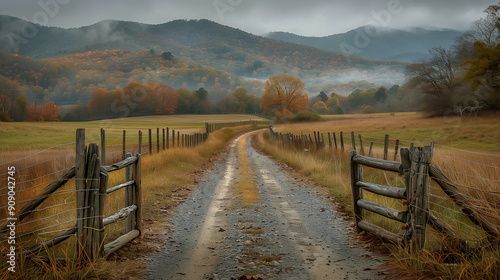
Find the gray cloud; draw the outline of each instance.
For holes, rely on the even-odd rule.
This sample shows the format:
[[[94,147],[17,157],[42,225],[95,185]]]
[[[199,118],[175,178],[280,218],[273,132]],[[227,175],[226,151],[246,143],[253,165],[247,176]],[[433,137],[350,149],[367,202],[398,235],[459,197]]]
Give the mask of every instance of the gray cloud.
[[[44,23],[50,26],[69,27],[76,27],[88,25],[107,19],[113,19],[155,24],[162,23],[177,19],[198,19],[205,18],[256,34],[261,34],[273,31],[284,31],[311,36],[322,36],[345,32],[354,28],[378,21],[392,28],[402,28],[414,26],[434,26],[442,28],[465,29],[474,21],[485,15],[483,11],[487,6],[499,3],[492,0],[439,0],[383,0],[379,1],[363,0],[208,0],[88,0],[84,1],[76,0],[0,0],[0,14],[6,14]],[[389,13],[389,6],[391,2],[399,13]],[[48,3],[48,12],[38,3]]]

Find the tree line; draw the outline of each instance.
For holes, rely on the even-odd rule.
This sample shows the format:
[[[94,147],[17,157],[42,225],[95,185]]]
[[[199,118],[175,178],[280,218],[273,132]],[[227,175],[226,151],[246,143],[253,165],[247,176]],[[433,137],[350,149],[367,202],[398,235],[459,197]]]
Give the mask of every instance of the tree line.
[[[500,110],[500,79],[499,75],[500,67],[500,5],[492,5],[485,10],[486,16],[477,21],[462,35],[457,38],[454,45],[448,49],[437,47],[430,50],[431,55],[429,59],[409,65],[406,69],[406,75],[408,79],[408,83],[417,88],[422,95],[423,110],[436,115],[447,115],[451,114],[464,115],[471,115],[483,110]]]

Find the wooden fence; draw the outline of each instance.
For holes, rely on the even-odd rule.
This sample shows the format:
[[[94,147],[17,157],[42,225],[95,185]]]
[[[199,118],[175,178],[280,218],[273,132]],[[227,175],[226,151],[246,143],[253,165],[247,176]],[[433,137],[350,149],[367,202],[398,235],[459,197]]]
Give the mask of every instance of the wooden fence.
[[[92,260],[101,257],[106,257],[111,253],[141,234],[142,229],[141,166],[141,154],[134,156],[129,155],[126,159],[108,166],[101,166],[101,160],[99,156],[99,148],[95,142],[85,147],[85,129],[78,129],[76,133],[76,152],[75,165],[50,184],[39,194],[22,207],[16,214],[17,221],[20,222],[31,214],[39,206],[55,192],[66,184],[70,179],[75,178],[76,190],[76,224],[72,227],[65,230],[57,236],[23,251],[22,254],[27,256],[39,253],[68,239],[76,234],[77,240],[77,258],[85,260]],[[115,214],[104,218],[104,203],[107,195],[122,188],[126,188],[125,207]],[[108,244],[103,244],[105,226],[127,217],[125,234]],[[109,173],[126,168],[125,182],[117,186],[109,187],[108,182]],[[4,233],[7,227],[7,223],[0,225],[0,232]]]
[[[388,160],[389,154],[389,135],[385,135],[383,145],[383,159],[372,158],[373,144],[371,141],[367,157],[363,144],[362,138],[359,134],[357,144],[354,132],[351,132],[351,158],[350,162],[351,184],[356,227],[358,231],[366,231],[374,233],[384,240],[398,244],[409,244],[414,248],[424,248],[425,242],[427,225],[447,236],[458,237],[450,226],[430,212],[429,203],[429,188],[431,180],[437,183],[444,192],[461,210],[471,221],[485,232],[490,242],[499,242],[500,235],[495,225],[477,213],[474,206],[469,202],[466,195],[461,194],[455,184],[446,177],[441,170],[431,164],[435,144],[417,148],[412,142],[409,148],[399,148],[400,141],[396,140],[394,144],[393,160]],[[274,128],[270,127],[270,133],[274,139],[279,141],[284,145],[306,150],[313,149],[345,149],[344,133],[340,132],[338,142],[336,133],[326,133],[314,132],[313,136],[309,134],[294,135],[289,133],[285,134],[274,132]],[[363,176],[363,166],[396,173],[404,177],[405,188],[398,188],[376,184],[364,181]],[[365,211],[369,211],[404,224],[405,234],[396,234],[365,220]],[[407,205],[407,209],[403,211],[398,210],[363,199],[363,191],[368,191],[375,194],[406,201],[402,205]],[[399,155],[401,162],[396,161]],[[359,149],[360,154],[356,154]]]
[[[251,120],[247,121],[232,122],[220,123],[205,123],[206,131],[206,133],[210,133],[223,128],[228,127],[233,127],[247,125],[270,125],[271,121],[257,120]]]
[[[119,150],[121,161],[106,165],[106,155],[110,153],[106,149],[106,129],[100,129],[100,146],[94,143],[85,146],[85,129],[77,129],[76,134],[76,148],[75,165],[69,168],[58,178],[49,183],[36,197],[32,198],[17,212],[15,216],[5,220],[0,226],[0,235],[6,235],[9,221],[16,219],[18,224],[37,211],[41,211],[39,206],[67,184],[70,180],[75,179],[76,207],[76,220],[75,224],[54,237],[22,251],[23,255],[34,257],[41,252],[63,242],[73,236],[77,236],[77,258],[90,260],[107,256],[132,240],[141,235],[142,229],[141,156],[143,147],[143,136],[142,131],[138,131],[139,143],[136,156],[126,152],[131,150],[130,146],[138,144],[127,143],[130,132],[123,129],[121,143],[113,146],[120,146]],[[145,147],[150,154],[174,147],[194,147],[207,140],[209,133],[184,134],[168,128],[156,128],[156,135],[153,134],[154,129],[148,129],[148,140]],[[125,207],[109,217],[103,216],[106,197],[116,191],[125,188]],[[108,244],[103,244],[105,227],[122,219],[126,219],[124,234]],[[124,182],[115,186],[108,186],[109,174],[125,168],[125,175]],[[224,127],[251,124],[261,124],[260,120],[241,122],[214,124],[205,124],[211,131]]]
[[[321,133],[318,131],[314,131],[313,135],[309,134],[293,135],[295,134],[287,133],[283,134],[278,132],[274,132],[273,127],[270,125],[270,132],[273,138],[280,141],[286,145],[292,145],[298,148],[309,149],[320,149],[326,147],[338,149],[345,151],[346,147],[346,140],[345,133],[341,132],[337,134],[335,132]],[[370,142],[368,148],[368,153],[365,152],[365,147],[363,143],[361,134],[357,134],[358,142],[360,154],[363,155],[367,154],[370,157],[373,155],[374,142]],[[383,157],[386,161],[389,157],[390,140],[388,134],[386,133],[383,144]],[[394,162],[397,158],[399,150],[399,139],[395,139],[393,158]],[[355,133],[351,131],[350,136],[352,150],[357,150]]]

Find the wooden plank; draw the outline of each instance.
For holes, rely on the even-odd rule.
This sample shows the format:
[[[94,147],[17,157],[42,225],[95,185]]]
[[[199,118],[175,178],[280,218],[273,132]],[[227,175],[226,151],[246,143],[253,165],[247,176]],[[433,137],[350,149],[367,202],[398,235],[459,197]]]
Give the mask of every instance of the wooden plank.
[[[99,212],[98,216],[99,218],[98,223],[98,227],[100,235],[100,240],[98,240],[98,257],[102,257],[104,252],[103,251],[104,233],[104,229],[105,229],[103,221],[105,204],[109,174],[101,167],[100,170],[99,201]]]
[[[340,132],[340,138],[341,146],[341,150],[344,151],[344,145],[343,132]]]
[[[364,157],[365,153],[364,148],[363,146],[361,134],[358,134],[359,141],[360,147],[360,151],[361,155],[363,155]]]
[[[83,233],[83,225],[84,209],[85,211],[84,204],[85,196],[84,191],[86,187],[85,175],[86,171],[85,161],[86,161],[85,134],[85,129],[77,129],[76,134],[76,146],[75,169],[75,183],[77,194],[76,192],[77,199],[76,203],[77,213],[77,236],[81,236]],[[82,250],[81,246],[78,246],[78,255],[80,256],[82,252],[80,251]]]
[[[126,130],[123,130],[123,139],[122,143],[123,141],[122,148],[122,159],[125,159],[126,155]]]
[[[361,200],[357,200],[357,205],[362,208],[383,216],[393,220],[395,220],[406,224],[408,212],[406,211],[399,211],[386,206],[382,205],[372,202],[360,199]]]
[[[443,190],[461,209],[461,210],[472,222],[480,227],[491,237],[497,240],[500,236],[498,231],[495,226],[485,219],[479,214],[475,211],[473,207],[467,198],[462,194],[458,190],[454,183],[451,182],[436,166],[430,165],[430,169],[429,172],[431,177]]]
[[[407,148],[401,148],[400,152],[401,156],[403,172],[405,180],[406,198],[407,202],[412,201],[412,195],[410,182],[411,166],[411,153],[409,149]],[[411,219],[411,213],[407,217],[408,219],[406,223],[408,225],[404,235],[405,243],[412,236]],[[411,211],[410,206],[409,204],[407,208],[410,212]]]
[[[136,217],[135,219],[136,223],[136,229],[140,231],[141,234],[143,232],[142,221],[142,196],[141,167],[141,155],[139,154],[137,155],[136,155],[138,159],[135,165],[134,171],[135,189],[135,200],[134,202],[137,207],[137,210],[135,211]]]
[[[132,156],[132,157],[125,158],[125,159],[121,161],[111,165],[107,166],[103,166],[104,170],[109,173],[115,171],[119,170],[131,165],[138,160],[136,156]]]
[[[357,225],[359,221],[363,220],[363,210],[357,204],[358,200],[363,199],[363,191],[356,186],[357,182],[362,181],[362,173],[361,168],[353,159],[356,155],[356,151],[352,149],[351,154],[350,168],[351,174],[351,185],[353,200],[353,204],[355,219],[355,224]],[[359,233],[359,228],[357,228],[357,229]]]
[[[92,156],[96,158],[94,165],[94,168],[92,176],[92,180],[89,185],[90,187],[89,195],[90,203],[91,208],[89,212],[91,216],[89,217],[89,221],[92,226],[89,230],[90,234],[90,238],[89,239],[90,243],[89,248],[92,250],[90,255],[92,260],[98,259],[100,256],[99,248],[102,240],[101,235],[101,230],[104,227],[101,227],[102,221],[100,207],[100,175],[100,159],[98,156],[98,152]],[[96,144],[96,148],[98,151],[98,147]]]
[[[366,231],[370,232],[377,235],[378,236],[383,240],[397,245],[402,243],[403,238],[402,237],[383,228],[365,221],[361,221],[358,223],[358,227],[363,230]]]
[[[113,192],[128,186],[134,185],[135,181],[133,180],[120,184],[115,186],[108,189],[107,188],[106,194],[109,194]]]
[[[371,157],[372,157],[373,146],[373,142],[370,142],[370,144],[368,156]]]
[[[388,197],[399,199],[406,199],[407,197],[407,190],[404,188],[398,188],[387,186],[371,183],[365,182],[361,182],[361,181],[356,183],[356,186],[363,189],[371,192],[377,194]]]
[[[384,160],[387,160],[388,159],[388,155],[389,139],[389,135],[387,134],[385,135],[384,146]]]
[[[105,165],[106,163],[106,148],[105,131],[102,127],[100,132],[101,140],[101,161],[102,165]]]
[[[149,140],[148,138],[149,144],[148,142],[149,146],[149,153],[151,156],[152,152],[152,133],[151,129],[148,129],[148,136]]]
[[[51,239],[40,244],[38,244],[34,246],[27,250],[23,251],[24,254],[27,254],[38,253],[49,248],[54,246],[58,244],[75,235],[77,228],[76,224],[72,227],[67,229],[63,232],[61,233],[57,236]]]
[[[355,137],[355,135],[353,131],[352,130],[351,135],[352,149],[355,150],[356,150]]]
[[[431,212],[429,215],[429,219],[428,224],[433,228],[439,232],[445,234],[450,235],[448,236],[456,237],[456,235],[452,228],[448,226],[445,222],[439,219],[434,215]]]
[[[19,221],[21,221],[32,213],[33,213],[33,210],[46,200],[52,193],[56,191],[72,178],[75,176],[75,167],[73,167],[68,170],[60,177],[47,186],[42,192],[32,199],[26,204],[17,212],[15,217]],[[10,221],[5,221],[0,227],[0,232],[5,232]]]
[[[133,205],[123,208],[118,212],[114,214],[103,219],[103,225],[106,226],[115,222],[119,220],[127,217],[133,212],[137,210],[137,206],[136,205]]]
[[[392,171],[401,174],[403,173],[403,169],[401,163],[394,161],[390,161],[373,158],[365,156],[357,155],[355,155],[352,159],[355,163],[363,165],[374,168],[381,169],[388,171]]]
[[[134,205],[134,191],[133,184],[128,186],[125,189],[125,207],[129,206]],[[128,216],[126,221],[125,232],[126,233],[134,229],[135,227],[135,217],[131,216]],[[131,165],[126,167],[125,174],[125,179],[127,182],[130,181],[134,181],[133,175],[132,171],[133,165]],[[129,152],[126,157],[130,157],[132,156]]]
[[[395,147],[394,156],[393,160],[396,161],[397,159],[398,152],[399,148],[399,144],[400,142],[398,138],[396,141]]]
[[[429,145],[424,147],[416,147],[412,152],[412,158],[410,184],[411,201],[409,201],[411,217],[411,226],[413,231],[412,238],[412,245],[416,248],[423,248],[425,243],[426,228],[428,219],[429,209],[429,196],[428,191],[430,182],[428,174],[429,174],[428,168],[432,157],[432,149]]]
[[[141,233],[137,230],[133,230],[119,237],[115,240],[105,245],[104,246],[104,257],[105,259],[113,252],[117,250],[123,246],[127,243],[138,237]]]
[[[138,153],[141,154],[142,154],[142,131],[140,130],[138,131],[139,137],[139,142]]]

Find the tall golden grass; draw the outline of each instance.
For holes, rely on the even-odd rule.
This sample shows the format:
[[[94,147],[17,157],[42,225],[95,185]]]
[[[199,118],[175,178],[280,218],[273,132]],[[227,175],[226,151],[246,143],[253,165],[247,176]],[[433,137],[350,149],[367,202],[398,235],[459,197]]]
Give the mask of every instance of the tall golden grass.
[[[172,190],[189,187],[194,188],[194,179],[189,175],[200,169],[218,150],[222,149],[229,138],[241,131],[257,128],[246,126],[217,131],[211,134],[207,141],[194,148],[171,148],[157,153],[155,141],[152,155],[143,156],[142,165],[143,209],[145,221],[152,218],[158,219],[165,216],[162,209],[177,205],[180,201],[173,199]],[[37,150],[34,156],[27,156],[25,151],[16,151],[2,152],[0,159],[3,169],[0,178],[1,186],[7,186],[7,166],[16,166],[17,170],[15,176],[18,183],[16,190],[16,209],[20,209],[24,204],[37,195],[52,181],[56,179],[66,170],[74,165],[74,143],[70,143],[67,150],[58,147],[44,151]],[[85,279],[89,277],[119,279],[126,273],[131,271],[125,263],[118,264],[101,260],[86,267],[81,267],[74,261],[76,240],[72,238],[40,254],[50,259],[65,258],[67,265],[59,266],[50,262],[46,264],[34,264],[23,259],[18,259],[18,267],[23,273],[14,275],[7,275],[5,256],[8,249],[6,241],[0,244],[0,268],[2,272],[0,279],[13,276],[18,279]],[[74,225],[76,217],[75,189],[74,178],[39,206],[33,214],[18,224],[16,231],[17,239],[18,251],[54,237],[65,229]],[[108,216],[115,213],[124,206],[124,189],[106,196],[104,216]],[[105,238],[106,243],[124,233],[124,222],[119,222],[106,227]],[[120,144],[111,144],[107,147],[107,165],[122,159],[122,148]],[[124,170],[111,173],[108,183],[108,187],[123,183],[125,178]],[[124,267],[123,272],[117,273],[115,277],[105,270],[111,266]],[[0,190],[0,207],[7,204],[6,188]],[[127,144],[127,152],[138,153],[138,142]],[[0,221],[4,220],[8,215],[5,207],[0,209]],[[147,142],[143,140],[143,154],[148,151]],[[99,142],[94,138],[92,142]]]
[[[425,118],[417,116],[390,116],[383,118],[358,119],[354,118],[318,123],[277,125],[274,130],[282,133],[307,134],[319,131],[325,135],[329,132],[336,132],[338,137],[340,131],[344,131],[345,152],[329,148],[326,142],[326,149],[304,151],[295,147],[284,146],[272,140],[269,135],[263,134],[259,135],[259,143],[264,150],[283,161],[287,162],[316,181],[328,187],[333,195],[346,203],[346,211],[352,211],[352,198],[350,184],[349,163],[350,159],[348,152],[352,149],[350,131],[356,131],[356,144],[359,152],[358,133],[362,135],[365,152],[367,154],[370,141],[374,142],[373,157],[383,158],[383,138],[386,133],[390,133],[392,139],[397,138],[404,139],[399,147],[407,147],[414,141],[418,147],[432,141],[437,142],[432,163],[442,170],[446,175],[468,199],[473,209],[486,219],[500,231],[500,156],[497,138],[490,136],[499,134],[497,114],[475,118],[455,119]],[[394,246],[395,265],[412,274],[443,279],[496,279],[500,276],[498,268],[499,249],[486,242],[486,234],[481,228],[473,224],[434,181],[431,185],[431,212],[451,226],[457,234],[458,239],[446,238],[431,229],[428,230],[425,250],[421,252],[409,252]],[[403,179],[394,173],[375,170],[364,167],[364,180],[394,187],[404,187]],[[366,219],[395,233],[405,233],[402,224],[365,211]],[[407,207],[400,201],[383,197],[365,192],[365,199],[397,209],[403,210]],[[388,159],[392,160],[394,155],[394,141],[392,141]],[[474,153],[461,150],[473,146]],[[465,141],[453,141],[453,139],[465,139]],[[446,147],[451,143],[453,148]]]

